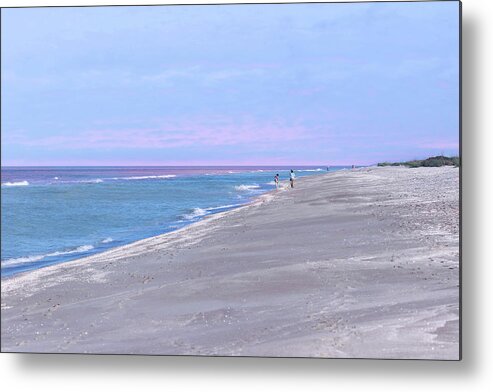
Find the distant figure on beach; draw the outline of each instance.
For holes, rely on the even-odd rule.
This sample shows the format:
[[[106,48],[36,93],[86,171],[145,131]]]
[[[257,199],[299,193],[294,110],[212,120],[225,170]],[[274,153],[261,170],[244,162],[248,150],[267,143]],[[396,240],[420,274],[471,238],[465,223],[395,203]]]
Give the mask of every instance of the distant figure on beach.
[[[326,170],[329,171],[329,166],[327,166]]]
[[[276,189],[279,189],[279,174],[276,174],[274,178]]]
[[[355,165],[352,165],[352,169],[356,168],[355,167]]]
[[[294,185],[295,175],[293,170],[291,170],[290,173],[290,182],[291,188],[294,188]]]

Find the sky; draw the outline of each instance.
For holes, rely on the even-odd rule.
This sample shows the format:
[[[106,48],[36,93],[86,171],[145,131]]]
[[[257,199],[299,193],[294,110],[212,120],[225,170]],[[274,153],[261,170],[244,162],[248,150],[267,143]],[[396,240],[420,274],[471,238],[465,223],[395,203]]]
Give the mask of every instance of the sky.
[[[80,165],[323,165],[365,164],[423,158],[437,154],[457,155],[459,148],[459,3],[455,1],[434,2],[187,6],[2,9],[1,54],[1,166]]]

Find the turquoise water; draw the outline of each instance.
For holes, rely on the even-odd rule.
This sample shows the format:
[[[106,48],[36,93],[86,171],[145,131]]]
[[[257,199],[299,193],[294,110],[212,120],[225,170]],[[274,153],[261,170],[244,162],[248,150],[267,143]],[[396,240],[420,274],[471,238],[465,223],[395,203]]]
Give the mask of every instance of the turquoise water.
[[[289,168],[283,167],[68,167],[47,167],[11,168],[2,168],[1,205],[1,267],[2,277],[94,254],[113,247],[174,230],[196,221],[207,215],[231,209],[246,203],[259,194],[274,189],[273,177],[278,172],[283,180],[289,179]],[[326,173],[327,167],[296,167],[297,177]],[[330,172],[344,167],[330,167]]]

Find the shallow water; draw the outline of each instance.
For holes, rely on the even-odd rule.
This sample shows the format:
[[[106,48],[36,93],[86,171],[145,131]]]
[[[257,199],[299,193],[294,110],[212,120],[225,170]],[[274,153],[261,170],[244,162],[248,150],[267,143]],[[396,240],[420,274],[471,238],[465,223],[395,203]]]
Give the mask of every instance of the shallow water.
[[[278,172],[283,180],[289,179],[289,168],[285,167],[31,167],[16,168],[8,167],[1,170],[2,222],[1,237],[1,265],[2,277],[97,253],[113,247],[174,230],[196,221],[207,215],[237,207],[248,202],[254,197],[274,188],[273,177]],[[297,177],[326,173],[326,167],[295,167]],[[330,171],[340,170],[344,167],[330,167]]]

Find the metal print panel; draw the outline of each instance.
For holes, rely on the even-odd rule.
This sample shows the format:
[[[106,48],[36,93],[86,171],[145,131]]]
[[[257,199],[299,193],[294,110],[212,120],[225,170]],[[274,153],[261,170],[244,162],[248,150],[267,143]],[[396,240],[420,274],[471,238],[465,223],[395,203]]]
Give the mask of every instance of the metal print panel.
[[[1,352],[456,360],[460,359],[460,2],[454,1],[248,4],[213,5],[3,8],[1,46]]]

